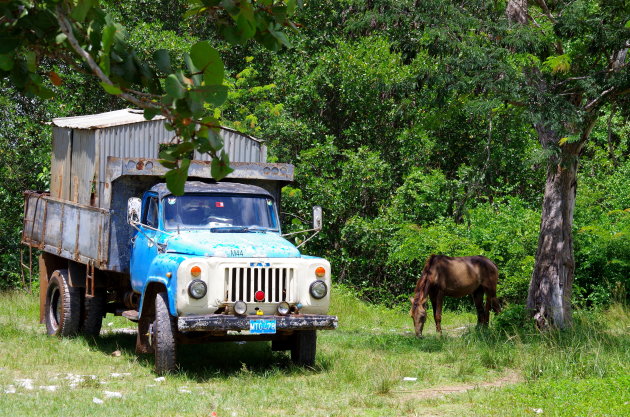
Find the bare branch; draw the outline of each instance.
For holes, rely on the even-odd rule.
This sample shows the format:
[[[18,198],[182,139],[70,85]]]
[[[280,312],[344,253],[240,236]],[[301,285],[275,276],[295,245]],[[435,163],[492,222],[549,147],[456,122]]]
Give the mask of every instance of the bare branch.
[[[597,98],[596,98],[589,102],[584,108],[587,112],[591,112],[599,108],[604,103],[607,98],[612,97],[623,95],[630,93],[630,88],[619,91],[616,87],[612,87],[602,92]]]
[[[556,24],[557,22],[556,20],[551,13],[545,1],[546,0],[536,0],[536,2],[541,8],[545,14],[550,20],[553,24]]]
[[[60,5],[57,8],[57,18],[61,31],[67,36],[67,40],[75,51],[87,64],[95,75],[103,82],[110,85],[115,85],[103,71],[88,52],[83,49],[74,35],[71,23],[68,20]],[[155,108],[156,106],[149,102],[141,100],[134,96],[123,92],[117,96],[141,108]]]

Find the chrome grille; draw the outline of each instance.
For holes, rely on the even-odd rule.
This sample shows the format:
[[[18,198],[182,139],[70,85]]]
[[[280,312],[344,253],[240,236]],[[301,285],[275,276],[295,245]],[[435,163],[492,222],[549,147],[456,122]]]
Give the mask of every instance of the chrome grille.
[[[265,297],[262,303],[277,303],[283,301],[291,301],[292,291],[291,291],[294,272],[293,268],[255,267],[227,267],[225,270],[226,292],[226,302],[234,302],[239,300],[247,302],[256,302],[253,295],[259,290],[265,292]]]

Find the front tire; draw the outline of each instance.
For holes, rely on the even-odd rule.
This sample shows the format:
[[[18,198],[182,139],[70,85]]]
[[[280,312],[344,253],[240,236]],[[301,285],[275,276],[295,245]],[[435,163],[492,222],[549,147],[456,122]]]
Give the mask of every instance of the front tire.
[[[45,321],[48,335],[53,335],[61,337],[67,337],[75,335],[78,332],[81,319],[81,288],[70,287],[68,277],[68,272],[66,268],[62,270],[55,270],[52,274],[48,284],[46,295],[45,314]]]
[[[304,331],[298,331],[294,333],[291,349],[291,359],[294,364],[301,366],[313,366],[315,362],[316,350],[316,344],[317,336],[315,330],[306,330]]]
[[[152,336],[152,342],[155,353],[155,370],[157,374],[163,374],[172,372],[176,370],[176,342],[177,326],[175,317],[171,316],[168,309],[168,297],[166,292],[161,292],[156,295],[155,306],[155,319],[153,323]]]

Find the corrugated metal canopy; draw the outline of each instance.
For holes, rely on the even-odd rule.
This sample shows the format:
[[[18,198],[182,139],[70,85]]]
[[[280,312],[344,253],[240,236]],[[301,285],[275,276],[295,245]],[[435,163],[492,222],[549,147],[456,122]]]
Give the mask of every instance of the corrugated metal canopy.
[[[98,114],[58,118],[53,119],[52,123],[54,126],[77,129],[98,129],[148,121],[144,118],[142,110],[127,109],[125,109]],[[164,116],[156,116],[151,120],[164,120]]]
[[[52,125],[58,127],[74,129],[86,129],[90,130],[107,128],[112,127],[137,123],[148,122],[144,117],[142,110],[126,108],[125,109],[91,115],[56,118],[52,120]],[[250,139],[259,143],[263,143],[265,141],[246,134],[242,133],[230,128],[222,126],[221,129]],[[160,115],[156,115],[151,121],[157,121],[166,120],[166,118]]]

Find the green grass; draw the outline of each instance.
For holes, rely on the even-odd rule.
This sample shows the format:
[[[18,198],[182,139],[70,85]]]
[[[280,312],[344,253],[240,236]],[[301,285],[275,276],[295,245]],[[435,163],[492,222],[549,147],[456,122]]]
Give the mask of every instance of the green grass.
[[[38,324],[38,297],[19,293],[0,294],[0,414],[27,416],[139,415],[198,416],[263,416],[274,415],[321,416],[476,415],[519,416],[630,415],[629,381],[630,369],[630,312],[619,306],[605,312],[576,312],[573,330],[541,334],[526,328],[505,333],[495,329],[476,329],[474,314],[445,312],[443,319],[444,337],[436,336],[431,318],[425,327],[426,338],[416,339],[413,334],[411,320],[404,309],[392,310],[359,302],[348,289],[334,288],[332,312],[339,316],[339,329],[319,333],[317,362],[313,369],[304,369],[290,365],[287,354],[272,352],[266,343],[192,345],[182,346],[179,352],[181,371],[156,382],[151,356],[136,356],[134,352],[135,335],[120,331],[134,325],[118,317],[107,316],[99,339],[59,339],[46,336],[43,325]],[[489,385],[503,378],[512,384],[499,387]],[[107,398],[106,392],[119,393],[123,398]],[[404,381],[405,377],[418,378],[414,381]],[[102,404],[93,403],[94,398],[102,400]]]

